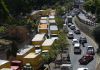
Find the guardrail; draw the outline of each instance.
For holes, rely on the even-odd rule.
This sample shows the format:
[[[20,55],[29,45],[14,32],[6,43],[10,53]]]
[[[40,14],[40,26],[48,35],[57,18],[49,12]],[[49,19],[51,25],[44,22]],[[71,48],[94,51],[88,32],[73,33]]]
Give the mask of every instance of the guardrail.
[[[87,25],[92,26],[96,26],[98,24],[91,21],[86,21],[82,19],[78,16],[76,17],[80,20],[79,21]]]

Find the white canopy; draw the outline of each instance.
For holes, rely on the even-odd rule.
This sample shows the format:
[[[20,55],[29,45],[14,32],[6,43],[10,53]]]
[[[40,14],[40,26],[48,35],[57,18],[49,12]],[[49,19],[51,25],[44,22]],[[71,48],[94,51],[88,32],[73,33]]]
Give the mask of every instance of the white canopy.
[[[48,21],[46,20],[40,20],[40,23],[46,23],[47,25]]]
[[[56,21],[52,19],[53,20],[49,20],[49,23],[56,23]]]
[[[42,34],[36,34],[32,40],[33,41],[42,41],[45,35],[44,33]]]
[[[47,20],[48,17],[41,17],[41,20]]]
[[[27,46],[23,49],[19,49],[21,50],[16,54],[19,55],[23,55],[28,52],[28,51],[34,47],[34,46],[29,45]]]
[[[51,25],[50,28],[50,30],[58,30],[58,29],[57,25]]]
[[[10,61],[4,60],[0,60],[0,66],[4,64],[9,62]]]
[[[10,68],[3,68],[0,70],[13,70]]]
[[[32,52],[30,53],[23,58],[35,58],[40,54],[37,54]]]
[[[49,16],[49,19],[54,19],[56,17],[54,16]]]
[[[42,51],[43,53],[48,52],[48,50],[44,50]]]
[[[54,43],[54,39],[47,39],[43,42],[42,46],[50,46]]]

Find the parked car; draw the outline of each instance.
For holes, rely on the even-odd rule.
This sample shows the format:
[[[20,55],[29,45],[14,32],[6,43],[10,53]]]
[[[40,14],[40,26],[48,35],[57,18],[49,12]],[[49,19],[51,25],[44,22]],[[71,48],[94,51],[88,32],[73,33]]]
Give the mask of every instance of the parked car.
[[[60,70],[72,70],[72,65],[70,64],[63,64],[60,66]]]
[[[71,30],[75,30],[76,29],[75,25],[71,25],[70,28]]]
[[[68,23],[68,27],[70,27],[72,24],[73,23]]]
[[[68,33],[68,38],[71,39],[75,38],[74,37],[73,33],[71,32]]]
[[[81,37],[80,36],[79,41],[82,45],[82,43],[87,43],[87,41],[86,37]]]
[[[84,55],[80,60],[79,58],[79,63],[82,65],[86,65],[94,59],[93,55],[85,54],[87,55]]]
[[[76,70],[88,70],[88,68],[87,68],[81,67],[83,68],[79,68]]]
[[[75,44],[74,45],[74,54],[81,54],[81,49],[79,44],[77,43]]]
[[[81,34],[80,30],[79,29],[75,29],[74,32],[76,34]]]
[[[87,52],[85,53],[92,55],[96,54],[95,53],[94,48],[93,46],[87,46]]]
[[[78,39],[73,39],[72,42],[73,45],[77,43],[79,44],[79,43]]]

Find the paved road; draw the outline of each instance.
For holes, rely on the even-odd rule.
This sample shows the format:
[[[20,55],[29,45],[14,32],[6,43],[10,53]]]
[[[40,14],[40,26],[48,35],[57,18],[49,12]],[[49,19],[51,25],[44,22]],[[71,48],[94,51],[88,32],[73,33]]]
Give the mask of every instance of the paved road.
[[[73,49],[72,42],[70,39],[69,42],[71,45],[70,49],[70,53],[71,61],[73,66],[73,70],[77,70],[77,68],[82,67],[86,67],[90,69],[88,70],[95,70],[96,66],[96,56],[94,56],[94,60],[87,65],[80,65],[78,61],[86,52],[86,47],[82,47],[81,45],[82,53],[81,55],[74,55]],[[74,36],[75,38],[79,39],[79,37],[83,36],[87,38],[88,42],[88,43],[84,45],[86,46],[91,45],[95,47],[95,50],[97,48],[95,46],[97,45],[92,41],[94,40],[91,39],[86,35],[82,32],[81,31],[81,35],[78,35],[74,34],[75,33],[71,30],[70,29],[70,28],[67,29],[72,32],[73,32]],[[74,18],[73,21],[73,22],[76,27],[77,29],[77,27],[74,22]],[[66,18],[65,23],[67,20]]]

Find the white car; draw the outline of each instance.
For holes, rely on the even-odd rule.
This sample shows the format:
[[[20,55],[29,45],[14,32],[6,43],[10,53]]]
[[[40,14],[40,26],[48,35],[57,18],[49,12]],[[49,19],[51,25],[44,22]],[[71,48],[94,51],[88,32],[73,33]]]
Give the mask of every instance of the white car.
[[[78,44],[79,44],[79,43],[78,39],[73,39],[72,42],[73,45]]]
[[[68,38],[71,39],[75,38],[74,37],[73,33],[71,32],[68,33]]]
[[[76,70],[88,70],[88,68],[79,68]]]

